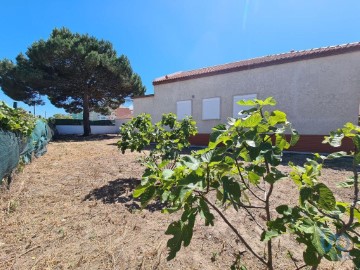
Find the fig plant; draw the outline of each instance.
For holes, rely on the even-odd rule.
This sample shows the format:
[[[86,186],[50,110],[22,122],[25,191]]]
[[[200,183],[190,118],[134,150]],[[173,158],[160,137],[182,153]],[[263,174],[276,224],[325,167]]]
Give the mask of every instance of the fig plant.
[[[279,110],[266,111],[266,107],[276,106],[276,101],[271,97],[264,100],[257,99],[237,102],[243,106],[249,106],[248,110],[241,111],[240,118],[228,118],[227,124],[220,124],[213,128],[207,148],[182,155],[180,151],[189,146],[189,137],[196,134],[195,122],[190,117],[178,122],[174,114],[166,114],[158,124],[152,124],[150,116],[145,114],[139,115],[123,126],[120,132],[122,139],[117,143],[123,154],[128,148],[132,151],[141,151],[153,142],[155,146],[143,160],[145,168],[141,183],[133,192],[133,197],[139,197],[143,208],[154,199],[159,199],[168,206],[162,210],[166,213],[182,212],[180,220],[171,223],[164,234],[173,236],[166,242],[169,249],[168,261],[173,259],[181,248],[190,244],[197,215],[202,218],[206,226],[213,226],[215,220],[214,211],[227,224],[237,238],[254,257],[268,269],[274,269],[273,239],[285,233],[290,233],[296,236],[296,241],[304,245],[303,259],[305,264],[297,269],[309,265],[316,269],[323,258],[334,261],[342,259],[342,253],[347,252],[353,260],[355,265],[359,268],[359,240],[357,231],[359,214],[358,209],[358,175],[357,170],[360,160],[360,128],[350,124],[330,135],[325,141],[334,146],[339,146],[343,137],[352,138],[355,146],[353,179],[341,185],[354,186],[354,197],[351,203],[337,202],[331,190],[318,180],[324,160],[343,156],[347,153],[340,152],[327,156],[316,155],[314,160],[308,160],[302,167],[289,163],[292,170],[289,174],[281,171],[279,166],[282,160],[283,151],[296,144],[300,136],[288,120],[286,114]],[[238,228],[242,224],[233,224],[226,216],[226,209],[231,206],[237,211],[244,211],[262,231],[261,238],[266,244],[266,254],[257,252],[251,242],[247,241]],[[273,206],[271,198],[273,191],[281,180],[287,177],[291,178],[299,188],[299,205],[292,207],[288,205]],[[346,250],[338,242],[340,236],[350,240],[352,246]],[[255,212],[263,212],[265,222],[256,217]],[[272,212],[275,207],[277,212],[276,217]],[[344,215],[350,216],[345,222]]]

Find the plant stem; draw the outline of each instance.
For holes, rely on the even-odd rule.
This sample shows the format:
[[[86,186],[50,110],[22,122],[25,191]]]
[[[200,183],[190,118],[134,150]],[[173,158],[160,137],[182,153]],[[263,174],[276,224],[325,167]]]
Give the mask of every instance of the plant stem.
[[[274,184],[272,183],[271,183],[268,191],[266,194],[265,204],[266,218],[266,219],[268,223],[271,219],[270,204],[270,197],[273,191]],[[267,243],[267,250],[268,256],[267,265],[270,270],[274,269],[273,268],[273,263],[272,244],[272,240],[270,239]],[[266,170],[268,175],[270,172],[270,170],[268,162],[265,159]]]
[[[271,219],[270,204],[269,200],[273,190],[273,184],[270,184],[270,187],[268,192],[266,196],[265,208],[266,214],[266,219],[268,223]],[[273,268],[273,263],[272,256],[273,258],[272,251],[272,240],[270,239],[267,243],[267,248],[268,256],[267,265],[270,270],[274,269]]]
[[[203,199],[216,211],[228,226],[229,226],[239,239],[252,254],[261,262],[266,265],[267,265],[267,262],[259,255],[255,252],[252,248],[240,234],[238,231],[229,221],[217,207],[209,201],[206,197],[202,196]]]
[[[249,184],[248,186],[240,170],[240,167],[236,158],[235,161],[237,168],[238,172],[242,182],[252,195],[257,199],[262,202],[266,202],[264,200],[259,197],[250,189]]]
[[[248,209],[244,207],[244,209],[248,214],[254,221],[262,230],[263,231],[265,231],[264,227],[257,221],[254,215],[252,215],[252,214]]]
[[[350,206],[349,213],[350,211],[349,216],[350,216],[348,222],[339,230],[338,234],[341,234],[348,230],[353,223],[354,221],[354,211],[357,210],[356,207],[357,203],[359,200],[359,188],[358,184],[359,179],[358,178],[357,165],[355,161],[355,157],[353,157],[353,165],[354,185],[354,196],[352,205]],[[360,149],[357,149],[354,155],[358,154]]]

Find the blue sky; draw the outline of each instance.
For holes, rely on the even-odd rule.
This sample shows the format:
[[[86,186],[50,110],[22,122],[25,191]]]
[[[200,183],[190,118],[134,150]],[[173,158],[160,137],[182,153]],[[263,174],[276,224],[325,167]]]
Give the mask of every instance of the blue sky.
[[[19,52],[24,52],[35,40],[47,39],[53,28],[65,26],[74,32],[87,33],[98,38],[111,41],[119,54],[124,54],[128,56],[134,69],[141,77],[147,88],[147,94],[153,93],[152,79],[167,74],[256,57],[295,50],[299,50],[360,41],[360,0],[352,0],[231,0],[96,0],[32,0],[0,0],[1,13],[0,20],[1,29],[0,52],[0,59],[7,58],[13,60]],[[62,109],[54,108],[48,101],[46,106],[36,108],[39,114],[50,116],[55,113],[64,113]],[[12,104],[11,100],[0,91],[0,99]]]

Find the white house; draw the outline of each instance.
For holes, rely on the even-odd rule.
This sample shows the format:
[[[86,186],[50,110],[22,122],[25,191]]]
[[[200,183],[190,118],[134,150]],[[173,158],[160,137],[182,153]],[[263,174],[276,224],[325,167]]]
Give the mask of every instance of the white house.
[[[333,151],[321,144],[323,136],[349,122],[358,123],[360,96],[360,42],[301,51],[293,51],[286,53],[261,57],[237,62],[166,75],[153,81],[154,89],[154,94],[134,99],[134,116],[143,112],[150,113],[155,121],[160,121],[162,113],[175,112],[180,118],[191,114],[196,121],[199,131],[199,135],[191,140],[195,144],[206,144],[211,128],[220,122],[226,122],[227,117],[231,116],[235,117],[241,108],[236,104],[236,100],[256,98],[263,99],[272,95],[278,102],[277,108],[286,112],[289,119],[302,136],[298,146],[292,149],[303,151]],[[349,149],[349,145],[345,145],[345,149]]]

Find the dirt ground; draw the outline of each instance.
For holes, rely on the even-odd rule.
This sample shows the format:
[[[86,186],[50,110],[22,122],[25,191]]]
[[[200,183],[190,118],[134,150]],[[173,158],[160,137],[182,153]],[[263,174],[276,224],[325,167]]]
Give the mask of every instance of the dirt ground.
[[[116,148],[117,136],[106,136],[94,136],[87,139],[71,137],[50,143],[47,154],[35,160],[16,176],[9,191],[3,188],[0,192],[0,269],[188,269],[229,269],[237,253],[245,251],[244,246],[236,241],[232,232],[218,216],[214,227],[205,227],[202,221],[198,219],[191,244],[180,251],[175,259],[168,262],[166,244],[169,237],[164,234],[169,222],[178,219],[179,214],[161,214],[161,205],[153,204],[147,209],[139,211],[137,202],[132,199],[131,192],[140,180],[142,169],[137,160],[142,155],[137,153],[127,153],[123,156]],[[286,235],[274,241],[274,248],[276,269],[296,269],[294,262],[289,259],[288,250],[292,253],[299,267],[301,266],[302,248]],[[225,213],[246,239],[250,241],[258,252],[263,252],[265,245],[258,241],[261,231],[250,221],[250,217],[244,212],[237,213],[229,208]],[[274,192],[273,199],[277,205],[287,202],[297,203],[297,190],[290,180],[284,180]],[[337,182],[345,179],[351,173],[345,164],[332,164],[323,171],[323,180],[334,189]],[[242,257],[242,262],[250,269],[265,269],[246,251]],[[346,261],[335,263],[324,263],[320,269],[352,269],[351,264]],[[350,200],[350,190],[340,189],[336,191],[337,199]],[[300,162],[305,156],[293,156]],[[256,218],[262,218],[261,213],[255,213]]]

